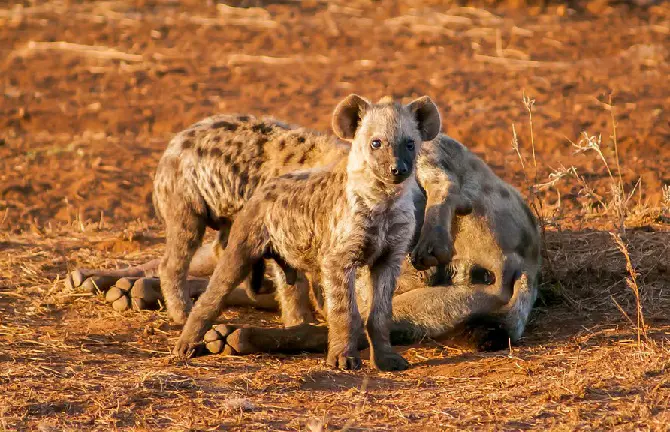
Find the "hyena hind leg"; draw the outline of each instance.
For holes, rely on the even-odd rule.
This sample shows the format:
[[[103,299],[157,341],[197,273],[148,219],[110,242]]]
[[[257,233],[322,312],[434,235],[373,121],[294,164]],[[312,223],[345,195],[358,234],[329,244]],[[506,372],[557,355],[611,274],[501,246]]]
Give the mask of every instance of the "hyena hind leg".
[[[105,293],[113,286],[123,278],[151,278],[158,277],[160,263],[161,259],[152,259],[142,264],[121,269],[108,270],[80,268],[74,270],[67,274],[64,279],[66,289],[80,289],[87,292],[96,293],[100,292]],[[191,261],[188,272],[188,276],[199,277],[210,277],[216,264],[216,241],[201,247],[196,251]]]
[[[291,327],[303,324],[315,322],[309,295],[309,282],[303,274],[298,274],[293,284],[287,282],[286,273],[276,262],[271,262],[272,278],[275,285],[277,300],[280,306],[281,316],[282,322],[285,327]]]
[[[188,357],[202,344],[204,335],[211,327],[222,311],[228,296],[252,271],[264,258],[264,252],[268,246],[268,239],[257,233],[263,232],[253,223],[253,219],[246,219],[242,216],[233,224],[228,245],[222,251],[213,274],[204,293],[200,296],[189,316],[173,351],[177,355],[181,357]]]
[[[178,206],[164,216],[166,224],[166,248],[159,269],[159,274],[162,291],[169,317],[177,324],[185,323],[193,304],[188,292],[184,288],[186,282],[191,261],[197,249],[201,245],[205,229],[205,221],[185,205]]]
[[[111,270],[89,269],[82,268],[73,270],[65,276],[65,287],[68,289],[79,289],[88,292],[95,293],[100,292],[104,293],[117,283],[118,280],[125,277],[139,277],[152,276],[156,274],[160,261],[156,259],[143,264],[122,269]]]

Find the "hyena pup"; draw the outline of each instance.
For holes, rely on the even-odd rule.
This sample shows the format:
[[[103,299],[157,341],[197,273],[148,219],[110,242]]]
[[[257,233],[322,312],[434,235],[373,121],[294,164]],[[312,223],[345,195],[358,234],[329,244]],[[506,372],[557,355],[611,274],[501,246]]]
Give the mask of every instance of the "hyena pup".
[[[405,106],[385,99],[375,105],[357,95],[351,95],[337,105],[333,115],[333,129],[340,138],[352,142],[348,157],[328,169],[294,172],[269,181],[258,189],[238,214],[230,229],[229,236],[207,288],[192,310],[174,350],[176,354],[184,356],[197,346],[222,310],[226,296],[251,273],[263,274],[264,258],[273,258],[285,263],[284,268],[306,272],[323,287],[328,325],[328,346],[327,363],[334,368],[357,369],[361,364],[358,341],[361,325],[356,299],[355,281],[357,269],[366,265],[370,276],[370,301],[364,327],[371,350],[372,364],[380,370],[402,370],[408,367],[406,360],[392,350],[389,336],[392,299],[400,269],[415,231],[415,211],[413,196],[417,188],[414,167],[422,142],[432,140],[439,132],[442,123],[437,108],[428,97],[419,98]]]

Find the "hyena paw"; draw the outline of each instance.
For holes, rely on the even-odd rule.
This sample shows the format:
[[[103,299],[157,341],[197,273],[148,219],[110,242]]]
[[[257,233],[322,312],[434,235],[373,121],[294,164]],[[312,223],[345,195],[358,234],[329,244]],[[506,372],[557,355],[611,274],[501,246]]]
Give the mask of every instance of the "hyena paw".
[[[181,308],[174,308],[172,309],[168,308],[168,316],[173,323],[179,325],[185,325],[187,321],[188,317],[188,311]]]
[[[132,285],[132,287],[129,292],[130,294],[132,308],[136,310],[156,309],[160,308],[160,304],[163,300],[162,294],[160,288],[160,280],[157,278],[148,278],[144,277],[136,280]]]
[[[294,327],[307,324],[312,324],[317,322],[312,311],[306,308],[299,310],[293,310],[285,313],[282,309],[282,323],[286,329],[287,328]]]
[[[215,326],[205,335],[204,339],[208,352],[215,354],[222,353],[225,355],[245,355],[263,352],[252,341],[252,337],[253,329],[249,328],[236,328],[233,326],[221,324]]]
[[[218,354],[224,352],[228,336],[235,331],[235,327],[223,324],[219,324],[214,326],[205,334],[204,339],[205,346],[208,351],[213,354]]]
[[[439,226],[433,228],[427,233],[422,233],[421,237],[411,254],[411,261],[413,266],[418,270],[422,270],[439,265],[444,265],[449,264],[453,255],[453,241],[450,234],[443,228]]]
[[[361,368],[362,362],[360,357],[360,353],[356,350],[331,348],[328,351],[326,363],[333,368],[337,368],[343,370],[357,370]]]
[[[409,368],[409,362],[400,355],[392,351],[381,354],[373,356],[372,361],[374,367],[382,371],[398,371],[405,370]]]
[[[73,290],[78,290],[95,294],[107,292],[120,278],[113,276],[96,275],[94,270],[77,269],[67,274],[65,278],[65,288]]]
[[[182,333],[176,344],[172,351],[173,355],[177,356],[179,358],[184,359],[195,356],[201,355],[205,353],[205,347],[202,341],[199,341],[191,336]]]
[[[113,309],[120,312],[129,309],[131,306],[129,291],[132,287],[132,282],[127,279],[129,278],[121,278],[117,283],[108,290],[105,296],[105,301],[112,305]]]
[[[159,307],[159,302],[162,298],[160,291],[160,285],[157,278],[135,278],[125,277],[119,279],[107,292],[105,296],[106,302],[111,304],[114,309],[118,311],[124,311],[131,308],[135,310],[156,309]]]

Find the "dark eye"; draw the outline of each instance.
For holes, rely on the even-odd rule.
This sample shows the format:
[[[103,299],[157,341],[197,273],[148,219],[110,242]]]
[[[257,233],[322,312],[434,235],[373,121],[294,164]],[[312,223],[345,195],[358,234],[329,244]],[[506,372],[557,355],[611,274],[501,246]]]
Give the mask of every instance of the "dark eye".
[[[415,149],[415,145],[414,141],[410,140],[409,139],[406,143],[406,146],[408,150],[413,151]]]
[[[382,144],[382,141],[379,139],[373,139],[371,142],[371,147],[375,149],[377,149],[381,148]]]

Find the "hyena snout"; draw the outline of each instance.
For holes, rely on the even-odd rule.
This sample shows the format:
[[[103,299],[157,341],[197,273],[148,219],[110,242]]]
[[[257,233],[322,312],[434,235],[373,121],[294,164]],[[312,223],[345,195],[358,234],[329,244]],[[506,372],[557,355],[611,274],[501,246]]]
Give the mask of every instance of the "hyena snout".
[[[397,184],[402,182],[408,178],[411,171],[411,164],[408,163],[401,159],[396,159],[395,163],[390,165],[390,171],[393,177],[393,182]]]

